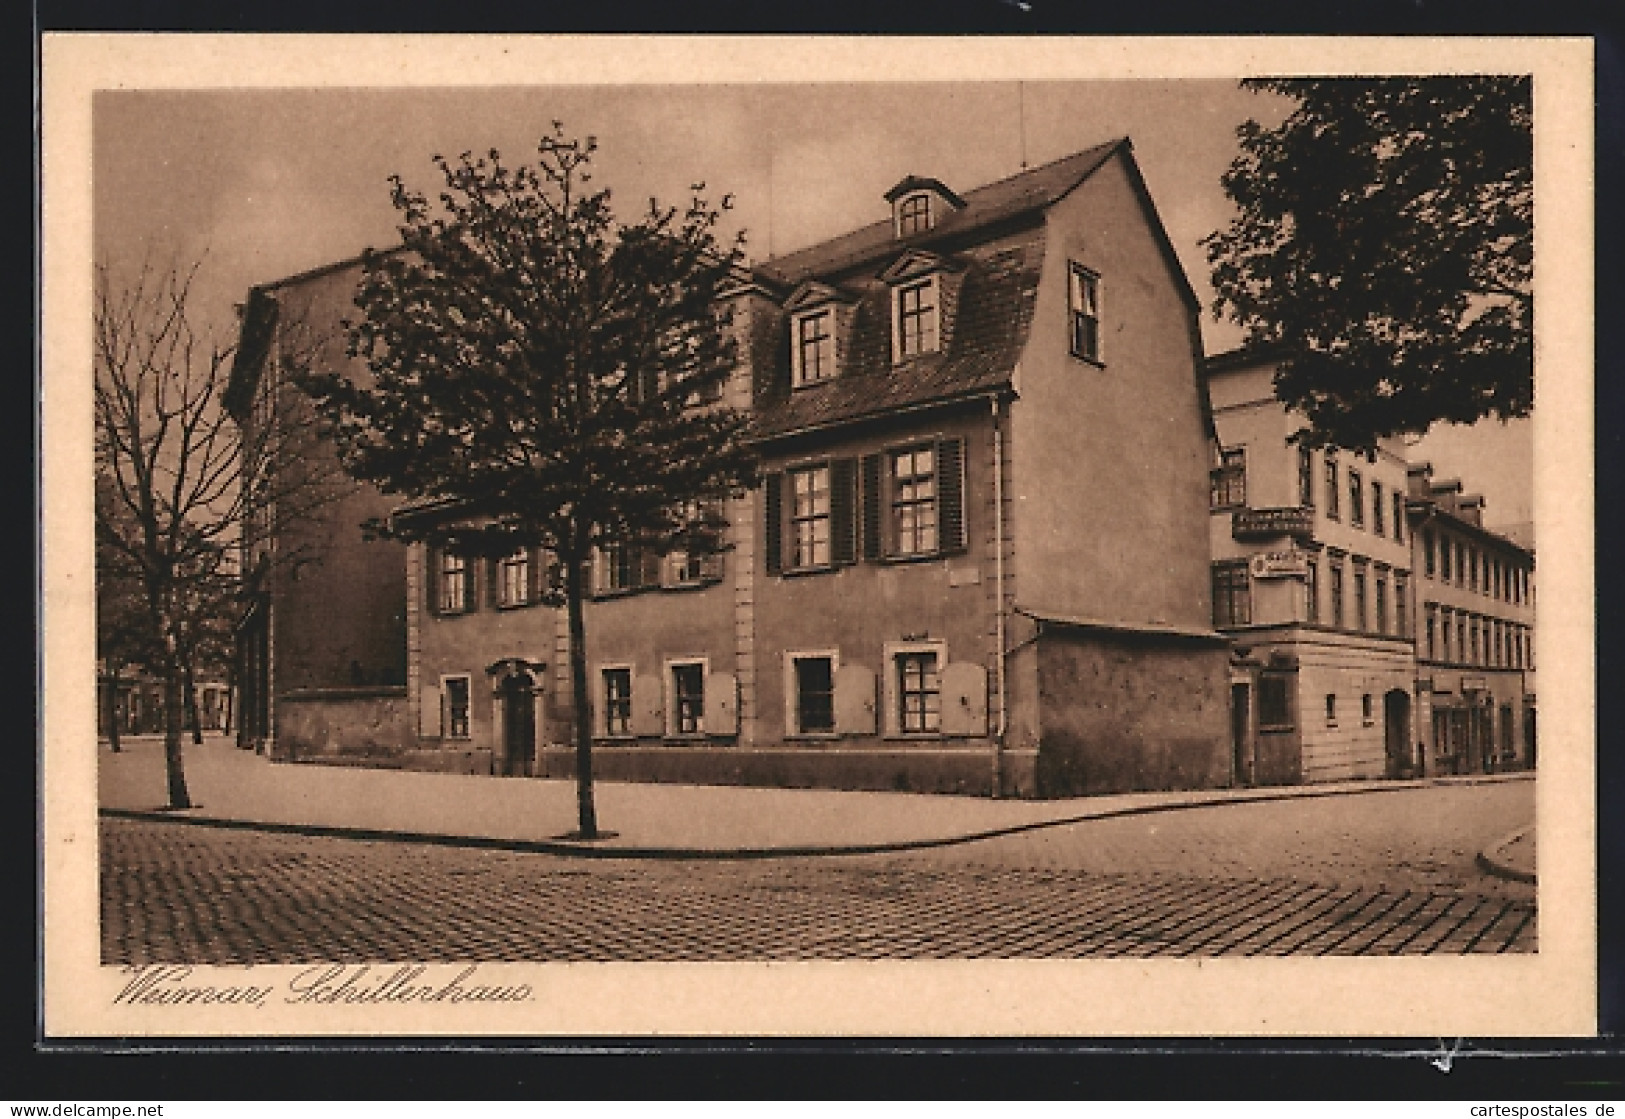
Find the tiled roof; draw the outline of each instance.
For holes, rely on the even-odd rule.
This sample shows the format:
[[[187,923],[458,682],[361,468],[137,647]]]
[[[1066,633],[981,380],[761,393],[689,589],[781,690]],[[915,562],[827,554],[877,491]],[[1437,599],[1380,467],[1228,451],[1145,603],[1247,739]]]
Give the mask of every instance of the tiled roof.
[[[1029,233],[966,256],[966,270],[946,351],[893,364],[891,360],[890,288],[874,283],[857,304],[851,339],[837,375],[828,382],[792,390],[788,387],[787,345],[776,345],[772,372],[759,380],[754,431],[761,439],[866,418],[905,407],[978,395],[1007,386],[1025,343],[1035,303],[1044,245],[1041,235]]]
[[[1086,179],[1129,141],[1120,138],[964,193],[965,208],[944,216],[932,230],[902,239],[901,243],[930,245],[942,241],[953,242],[974,230],[1056,202]],[[754,270],[791,285],[812,276],[824,276],[840,272],[889,253],[900,243],[889,218],[836,238],[756,265]]]

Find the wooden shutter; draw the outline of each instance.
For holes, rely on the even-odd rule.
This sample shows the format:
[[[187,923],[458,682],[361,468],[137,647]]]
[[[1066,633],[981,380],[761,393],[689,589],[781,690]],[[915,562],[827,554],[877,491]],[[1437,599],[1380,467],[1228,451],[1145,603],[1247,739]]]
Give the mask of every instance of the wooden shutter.
[[[425,545],[421,550],[423,561],[423,583],[426,597],[424,604],[427,612],[436,615],[440,614],[439,591],[439,573],[440,551],[435,546]]]
[[[879,560],[884,552],[882,545],[882,526],[884,522],[882,475],[882,454],[871,454],[863,457],[861,465],[862,500],[862,553],[865,560]]]
[[[943,734],[957,736],[981,736],[987,733],[988,706],[986,670],[980,665],[968,662],[953,662],[942,671],[940,682],[942,718],[941,725]]]
[[[965,550],[963,440],[955,438],[942,440],[937,443],[937,465],[938,483],[940,550],[944,552],[956,552]]]
[[[831,461],[831,553],[834,564],[851,564],[856,562],[856,504],[856,462],[849,457]]]
[[[836,672],[834,682],[834,715],[836,733],[843,735],[873,735],[877,733],[877,692],[875,675],[869,668],[855,664],[842,664]]]
[[[659,737],[664,734],[665,722],[662,683],[659,677],[640,675],[632,679],[631,712],[631,730],[633,735],[639,737]]]
[[[704,717],[705,730],[709,736],[732,737],[737,735],[739,730],[738,687],[735,676],[727,673],[710,673],[706,681]]]
[[[638,575],[637,586],[642,587],[657,587],[661,585],[661,577],[663,562],[663,557],[653,548],[645,546],[639,549],[637,557],[638,565]]]
[[[419,722],[419,736],[425,738],[440,738],[442,733],[441,691],[438,683],[422,685],[420,689]]]
[[[772,576],[782,573],[782,548],[783,544],[782,505],[783,473],[775,472],[766,476],[764,490],[764,525],[765,537],[764,560],[766,572]]]
[[[485,600],[487,608],[496,608],[499,602],[500,565],[502,561],[496,558],[487,558],[478,564],[481,569],[485,584]]]

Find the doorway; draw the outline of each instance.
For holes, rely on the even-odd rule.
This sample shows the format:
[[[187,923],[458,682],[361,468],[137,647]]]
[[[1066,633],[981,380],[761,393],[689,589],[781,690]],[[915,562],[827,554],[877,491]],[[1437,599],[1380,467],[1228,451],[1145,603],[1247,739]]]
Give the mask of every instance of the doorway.
[[[1233,785],[1239,786],[1252,784],[1254,779],[1254,754],[1250,732],[1250,686],[1245,683],[1234,683],[1231,687],[1231,708],[1233,767]]]
[[[502,709],[503,740],[500,765],[502,774],[508,776],[532,776],[535,751],[535,685],[530,673],[522,669],[514,669],[500,682],[499,693]]]
[[[1386,777],[1397,778],[1409,776],[1411,769],[1409,740],[1410,700],[1408,693],[1401,689],[1392,689],[1384,695]]]

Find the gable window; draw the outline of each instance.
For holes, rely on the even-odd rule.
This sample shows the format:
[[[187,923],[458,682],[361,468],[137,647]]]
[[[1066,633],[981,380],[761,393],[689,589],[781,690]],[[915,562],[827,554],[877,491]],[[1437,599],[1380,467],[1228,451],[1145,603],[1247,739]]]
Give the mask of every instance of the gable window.
[[[1348,472],[1348,487],[1350,512],[1349,523],[1354,526],[1363,526],[1364,518],[1363,482],[1359,472],[1351,468]]]
[[[898,235],[903,236],[926,231],[933,226],[932,215],[931,198],[928,193],[921,192],[907,196],[901,200],[897,211]]]
[[[941,729],[941,697],[937,654],[933,652],[909,652],[897,654],[896,661],[899,704],[899,727],[904,734],[924,734],[939,733]]]
[[[470,678],[466,675],[442,677],[443,711],[443,733],[446,738],[470,738]]]
[[[605,668],[602,674],[603,681],[605,722],[604,733],[611,737],[631,736],[631,694],[632,686],[631,669],[627,667]]]
[[[936,471],[934,448],[930,445],[891,453],[893,530],[897,554],[907,556],[932,554],[938,550],[938,517]]]
[[[469,611],[473,608],[472,575],[467,557],[450,550],[441,550],[438,556],[437,578],[438,590],[436,601],[438,613],[453,614]]]
[[[1246,506],[1246,455],[1244,447],[1221,450],[1221,465],[1210,473],[1210,509],[1220,509]]]
[[[936,351],[938,347],[938,322],[935,280],[929,279],[899,287],[896,295],[898,354],[905,358]]]
[[[1326,514],[1328,518],[1335,520],[1340,518],[1339,501],[1339,474],[1337,460],[1331,452],[1327,452],[1324,465],[1326,480]]]
[[[1100,301],[1100,279],[1098,275],[1073,262],[1069,270],[1070,348],[1074,356],[1096,363],[1101,362]]]
[[[834,670],[833,657],[829,655],[800,655],[792,657],[795,694],[795,732],[799,734],[831,733],[835,730],[834,707]]]
[[[1372,484],[1372,528],[1374,533],[1380,536],[1385,535],[1385,511],[1384,492],[1381,483],[1374,480]]]
[[[671,692],[673,703],[671,714],[671,732],[676,735],[698,735],[704,732],[705,667],[702,661],[671,664]]]
[[[814,384],[833,376],[835,369],[835,354],[833,324],[834,312],[828,308],[798,316],[795,320],[796,338],[796,358],[793,371],[793,385],[799,387]]]
[[[1213,564],[1212,571],[1213,614],[1215,627],[1230,627],[1250,624],[1250,579],[1246,562],[1225,562]]]
[[[792,501],[791,518],[791,567],[808,568],[828,566],[830,562],[830,471],[828,465],[789,471]]]
[[[521,549],[499,561],[497,567],[497,583],[498,605],[504,607],[515,607],[529,604],[531,600],[531,567],[529,549]]]
[[[1298,453],[1298,480],[1299,504],[1301,508],[1312,509],[1316,506],[1315,494],[1314,461],[1313,453],[1309,447],[1300,447]]]

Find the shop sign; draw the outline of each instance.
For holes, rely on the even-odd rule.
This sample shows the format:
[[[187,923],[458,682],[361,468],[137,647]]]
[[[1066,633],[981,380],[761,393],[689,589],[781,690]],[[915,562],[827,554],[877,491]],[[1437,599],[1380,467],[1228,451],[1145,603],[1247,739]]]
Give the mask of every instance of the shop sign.
[[[1474,691],[1484,691],[1488,690],[1487,679],[1483,676],[1463,676],[1461,679],[1461,689],[1463,692]]]
[[[1249,572],[1254,579],[1284,578],[1307,578],[1309,558],[1306,553],[1294,550],[1259,553],[1249,557]]]
[[[1232,514],[1232,537],[1237,540],[1276,537],[1284,535],[1307,538],[1313,535],[1313,510],[1301,507],[1283,507],[1279,508],[1248,509],[1240,510]]]

